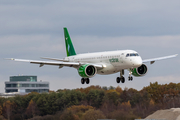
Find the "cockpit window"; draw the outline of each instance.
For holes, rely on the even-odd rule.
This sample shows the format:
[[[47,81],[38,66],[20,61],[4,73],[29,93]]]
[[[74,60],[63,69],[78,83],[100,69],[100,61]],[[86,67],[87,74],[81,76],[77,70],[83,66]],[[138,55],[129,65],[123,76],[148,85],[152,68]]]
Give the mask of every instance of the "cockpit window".
[[[127,54],[126,57],[129,57],[129,54]]]
[[[140,56],[137,54],[136,52],[136,56]]]
[[[133,56],[139,56],[138,53],[128,53],[126,56],[126,57]]]
[[[130,56],[137,56],[133,53],[131,53]]]
[[[132,53],[131,52],[130,56],[136,56],[136,54]]]

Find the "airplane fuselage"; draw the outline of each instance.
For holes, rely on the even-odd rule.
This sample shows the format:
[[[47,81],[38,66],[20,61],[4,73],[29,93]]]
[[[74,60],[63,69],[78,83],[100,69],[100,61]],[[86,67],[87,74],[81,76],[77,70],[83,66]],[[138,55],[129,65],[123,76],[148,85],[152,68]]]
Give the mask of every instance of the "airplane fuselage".
[[[82,64],[88,63],[93,64],[93,63],[102,65],[103,67],[102,69],[98,69],[97,72],[97,74],[104,74],[102,75],[116,73],[124,69],[131,69],[140,67],[142,64],[142,60],[141,58],[136,51],[132,50],[117,50],[117,51],[99,52],[93,53],[79,54],[72,56],[66,57],[65,60],[67,61],[74,62],[78,62]]]

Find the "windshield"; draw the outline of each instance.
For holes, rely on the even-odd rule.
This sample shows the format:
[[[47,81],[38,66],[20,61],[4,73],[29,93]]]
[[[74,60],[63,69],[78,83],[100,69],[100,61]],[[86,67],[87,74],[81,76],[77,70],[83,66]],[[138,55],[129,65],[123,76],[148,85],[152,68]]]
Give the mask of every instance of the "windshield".
[[[138,53],[130,53],[126,54],[126,57],[137,56],[139,56]]]

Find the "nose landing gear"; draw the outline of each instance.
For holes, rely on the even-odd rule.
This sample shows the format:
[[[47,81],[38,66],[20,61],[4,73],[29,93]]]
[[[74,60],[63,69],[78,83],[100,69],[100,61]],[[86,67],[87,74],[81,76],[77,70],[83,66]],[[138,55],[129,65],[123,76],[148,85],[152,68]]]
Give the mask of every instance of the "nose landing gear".
[[[132,75],[131,77],[130,75],[128,78],[129,81],[132,81],[133,79]]]
[[[86,84],[89,84],[90,82],[89,78],[83,78],[82,77],[81,82],[83,85],[86,81]]]
[[[131,81],[133,80],[132,73],[133,72],[129,71],[129,75],[128,80]]]

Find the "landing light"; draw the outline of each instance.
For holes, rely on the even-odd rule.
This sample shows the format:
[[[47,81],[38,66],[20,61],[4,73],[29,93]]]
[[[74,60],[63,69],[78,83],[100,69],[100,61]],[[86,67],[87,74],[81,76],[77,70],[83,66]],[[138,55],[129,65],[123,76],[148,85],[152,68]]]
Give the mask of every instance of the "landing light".
[[[103,64],[103,68],[106,68],[108,66],[104,65]]]

